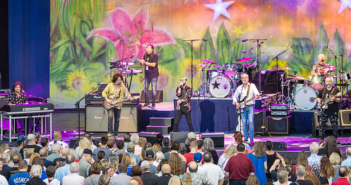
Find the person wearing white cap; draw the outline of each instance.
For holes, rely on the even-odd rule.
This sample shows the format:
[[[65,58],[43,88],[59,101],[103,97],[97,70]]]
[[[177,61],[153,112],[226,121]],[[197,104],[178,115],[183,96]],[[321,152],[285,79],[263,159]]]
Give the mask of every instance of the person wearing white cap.
[[[34,153],[39,153],[39,152],[41,148],[41,147],[36,145],[35,141],[36,137],[34,134],[28,134],[27,138],[28,142],[28,145],[24,146],[20,151],[20,153],[22,156],[23,159],[25,155],[25,151],[27,151],[29,149],[33,149]]]
[[[160,178],[154,174],[150,173],[150,165],[148,161],[143,161],[140,166],[142,171],[142,175],[140,177],[142,180],[144,185],[153,185],[157,178]]]

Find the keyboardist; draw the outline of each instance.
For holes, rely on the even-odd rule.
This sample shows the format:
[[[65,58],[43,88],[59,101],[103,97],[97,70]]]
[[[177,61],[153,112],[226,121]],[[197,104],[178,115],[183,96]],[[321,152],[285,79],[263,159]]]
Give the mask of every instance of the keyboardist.
[[[26,94],[24,90],[23,92],[23,86],[21,82],[17,81],[14,83],[13,84],[11,89],[11,93],[9,93],[7,100],[9,105],[26,104],[28,104],[28,99]]]

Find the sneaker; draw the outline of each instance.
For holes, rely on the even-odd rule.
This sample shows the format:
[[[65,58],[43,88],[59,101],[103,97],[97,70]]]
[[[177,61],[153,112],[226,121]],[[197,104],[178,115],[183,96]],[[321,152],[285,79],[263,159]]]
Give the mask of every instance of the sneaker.
[[[113,137],[113,134],[112,133],[108,133],[107,136],[108,137]]]
[[[155,108],[156,105],[155,104],[151,104],[153,105],[149,108]]]

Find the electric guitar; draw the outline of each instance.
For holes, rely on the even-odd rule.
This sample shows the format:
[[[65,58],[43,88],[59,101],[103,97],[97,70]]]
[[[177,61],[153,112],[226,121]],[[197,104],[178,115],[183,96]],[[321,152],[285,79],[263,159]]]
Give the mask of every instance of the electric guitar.
[[[240,113],[242,109],[243,109],[247,108],[246,104],[251,101],[255,99],[255,96],[250,99],[246,100],[245,101],[246,97],[241,101],[238,103],[240,104],[238,108],[238,106],[236,107],[237,113]],[[262,90],[258,96],[261,96],[263,94]]]
[[[116,106],[116,104],[122,102],[130,100],[132,98],[129,98],[120,100],[112,99],[108,99],[112,101],[112,104],[109,104],[105,99],[104,102],[103,104],[105,109],[108,110]],[[135,99],[139,99],[141,97],[137,96],[132,97]]]
[[[328,98],[323,99],[321,102],[320,110],[319,108],[318,110],[318,114],[321,115],[324,111],[324,110],[328,108],[328,104],[331,100],[331,99],[335,97],[339,97],[341,96],[341,92],[337,93],[337,94],[332,96]]]

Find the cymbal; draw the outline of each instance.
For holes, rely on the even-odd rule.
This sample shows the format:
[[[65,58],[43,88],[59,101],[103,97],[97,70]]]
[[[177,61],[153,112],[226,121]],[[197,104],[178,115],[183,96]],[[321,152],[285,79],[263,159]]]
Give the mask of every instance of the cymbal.
[[[324,67],[320,69],[323,70],[330,70],[331,71],[336,69],[338,67],[334,66],[327,66],[329,67]]]
[[[289,74],[286,76],[292,77],[298,80],[305,80],[305,78],[297,75],[289,75]]]
[[[236,72],[234,71],[228,70],[223,73],[227,74],[225,75],[232,76],[236,75]]]
[[[196,63],[199,65],[203,67],[210,67],[208,65],[200,63]]]
[[[252,60],[252,58],[242,58],[240,59],[235,60],[239,62],[240,62]]]
[[[222,69],[224,67],[218,66],[212,66],[219,69]]]
[[[290,70],[294,70],[294,69],[287,67],[280,67],[281,69]]]
[[[202,61],[206,63],[214,64],[218,64],[217,63],[210,60],[204,59],[199,59]]]

